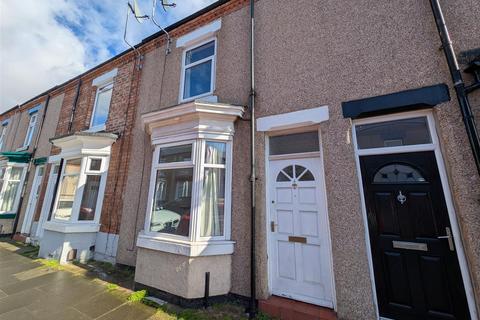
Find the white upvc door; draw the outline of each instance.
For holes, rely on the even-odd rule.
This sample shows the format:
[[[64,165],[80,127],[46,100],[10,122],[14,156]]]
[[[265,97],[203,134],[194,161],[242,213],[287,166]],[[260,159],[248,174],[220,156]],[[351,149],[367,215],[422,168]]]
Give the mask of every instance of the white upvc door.
[[[271,290],[272,294],[294,299],[331,308],[334,308],[332,265],[328,223],[322,166],[320,158],[308,158],[304,159],[272,160],[269,163],[269,177],[270,219],[268,229],[269,238]]]
[[[37,203],[40,193],[41,185],[45,167],[42,165],[36,167],[35,175],[30,193],[29,199],[26,212],[25,218],[22,225],[21,232],[23,234],[30,234],[32,222],[34,218]]]
[[[44,229],[43,227],[45,222],[47,221],[53,198],[53,194],[58,175],[58,171],[59,165],[57,164],[52,164],[50,171],[47,187],[44,197],[41,214],[35,234],[35,237],[38,239],[43,236]]]

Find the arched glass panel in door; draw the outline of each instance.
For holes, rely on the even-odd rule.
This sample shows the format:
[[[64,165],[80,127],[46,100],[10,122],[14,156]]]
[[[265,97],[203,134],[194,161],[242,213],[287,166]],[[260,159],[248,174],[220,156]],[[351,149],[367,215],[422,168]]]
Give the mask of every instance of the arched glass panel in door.
[[[280,171],[277,176],[276,181],[279,182],[287,182],[295,180],[300,181],[313,181],[315,180],[313,175],[310,170],[300,165],[290,165],[280,170]]]
[[[393,163],[384,166],[377,171],[374,176],[373,183],[389,183],[393,184],[408,183],[422,183],[427,181],[423,176],[418,170],[411,166],[406,164],[397,163]]]

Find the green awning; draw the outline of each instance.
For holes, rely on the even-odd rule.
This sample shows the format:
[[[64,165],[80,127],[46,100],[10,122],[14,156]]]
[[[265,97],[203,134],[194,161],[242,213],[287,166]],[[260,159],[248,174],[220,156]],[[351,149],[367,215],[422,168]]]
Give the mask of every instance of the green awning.
[[[9,162],[23,163],[27,163],[29,162],[31,157],[31,153],[23,151],[18,151],[20,152],[1,152],[0,155],[3,157],[7,158]]]
[[[14,219],[16,215],[17,214],[0,214],[0,219]]]
[[[47,161],[47,157],[40,157],[42,158],[38,158],[34,159],[33,163],[35,164],[33,165],[41,165],[46,163]]]

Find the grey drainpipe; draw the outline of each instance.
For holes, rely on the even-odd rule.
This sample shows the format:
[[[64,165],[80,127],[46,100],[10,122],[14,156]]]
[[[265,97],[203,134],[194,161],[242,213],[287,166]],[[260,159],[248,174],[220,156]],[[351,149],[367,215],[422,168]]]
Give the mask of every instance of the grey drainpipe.
[[[75,114],[79,96],[80,94],[80,89],[82,84],[82,80],[80,78],[77,85],[76,93],[72,106],[71,116],[69,121],[68,128],[68,133],[71,133],[71,131]]]
[[[51,96],[48,94],[46,99],[45,106],[37,135],[36,135],[33,149],[32,153],[32,157],[28,165],[27,170],[22,187],[21,196],[17,209],[16,213],[13,227],[12,238],[16,234],[16,230],[18,226],[19,218],[20,213],[24,199],[26,188],[28,181],[29,176],[32,166],[32,160],[35,156],[41,134],[46,116]]]
[[[250,179],[251,183],[251,254],[250,293],[249,318],[252,319],[256,317],[257,310],[256,301],[256,252],[255,248],[256,244],[255,238],[256,234],[255,227],[256,219],[256,170],[255,137],[255,75],[254,71],[255,71],[254,33],[254,0],[250,0],[250,16],[251,20],[250,41],[250,72],[251,88],[249,98],[250,102],[251,122],[251,175]]]
[[[443,14],[438,0],[430,0],[431,5],[437,28],[442,44],[442,46],[447,62],[461,111],[473,155],[479,175],[480,175],[480,145],[479,138],[471,108],[463,80],[449,34]]]

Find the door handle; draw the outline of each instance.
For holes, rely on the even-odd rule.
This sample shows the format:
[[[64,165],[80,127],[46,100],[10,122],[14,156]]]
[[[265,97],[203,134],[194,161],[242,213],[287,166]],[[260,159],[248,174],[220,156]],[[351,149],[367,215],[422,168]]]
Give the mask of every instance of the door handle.
[[[274,223],[276,222],[272,221],[271,220],[270,225],[271,232],[275,232],[275,227],[279,225]]]
[[[445,228],[446,234],[445,236],[439,236],[436,238],[441,239],[446,239],[448,240],[449,248],[452,251],[456,250],[455,249],[452,235],[451,231],[449,227],[447,227]]]

